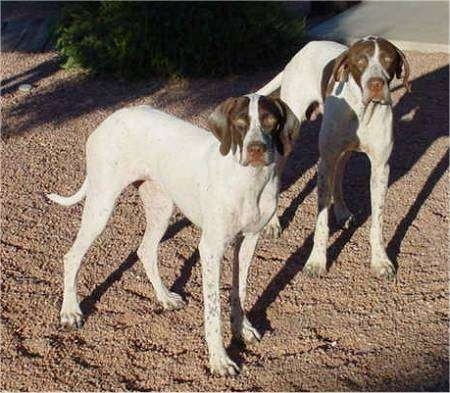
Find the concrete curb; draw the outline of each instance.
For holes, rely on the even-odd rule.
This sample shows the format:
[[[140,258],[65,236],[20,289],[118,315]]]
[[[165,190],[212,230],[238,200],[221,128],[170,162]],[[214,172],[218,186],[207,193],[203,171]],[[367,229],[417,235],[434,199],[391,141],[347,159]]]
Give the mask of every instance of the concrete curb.
[[[449,29],[448,22],[449,9],[447,2],[377,2],[363,2],[328,20],[311,29],[307,34],[309,39],[334,40],[349,45],[367,35],[374,35],[384,37],[403,50],[413,50],[423,52],[440,52],[449,53],[450,49],[448,38]]]

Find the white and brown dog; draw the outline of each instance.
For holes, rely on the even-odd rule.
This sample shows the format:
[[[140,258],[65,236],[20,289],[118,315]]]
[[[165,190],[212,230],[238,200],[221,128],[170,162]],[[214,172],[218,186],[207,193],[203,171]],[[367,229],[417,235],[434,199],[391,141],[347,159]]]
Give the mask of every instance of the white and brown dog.
[[[298,131],[299,123],[295,116],[281,100],[254,95],[230,98],[216,108],[209,118],[209,125],[213,134],[201,128],[147,106],[121,109],[106,119],[89,138],[86,145],[86,179],[78,192],[69,198],[50,193],[47,198],[66,206],[76,203],[86,197],[81,224],[76,240],[64,258],[64,294],[61,312],[61,325],[68,327],[81,327],[83,319],[76,293],[76,277],[83,257],[90,246],[106,225],[117,198],[127,185],[140,182],[139,192],[144,204],[147,225],[142,243],[137,252],[159,300],[166,309],[177,309],[185,304],[179,295],[169,291],[162,282],[157,265],[157,247],[166,230],[175,204],[202,232],[199,248],[202,265],[205,329],[211,371],[223,375],[234,375],[240,370],[228,356],[224,348],[221,331],[219,284],[222,258],[227,245],[241,232],[243,237],[234,266],[233,282],[231,294],[231,321],[234,336],[247,341],[260,340],[260,335],[244,315],[247,274],[260,232],[275,213],[278,197],[277,163],[291,148],[292,140]]]
[[[304,269],[307,274],[318,275],[326,273],[326,251],[329,234],[328,211],[333,196],[334,202],[334,212],[338,223],[344,226],[349,226],[352,216],[344,201],[342,190],[342,179],[346,163],[351,151],[361,151],[367,154],[371,163],[371,194],[372,218],[370,239],[372,249],[371,266],[376,275],[390,278],[395,275],[395,268],[387,255],[383,244],[382,227],[382,215],[389,175],[389,159],[393,144],[393,117],[389,85],[394,77],[400,78],[403,70],[403,86],[409,90],[409,65],[401,51],[385,39],[374,37],[367,37],[348,47],[335,42],[323,41],[310,42],[289,62],[283,71],[256,93],[268,95],[281,86],[280,96],[289,106],[301,121],[312,119],[320,112],[324,112],[319,138],[318,195],[318,215],[314,239],[314,247]],[[274,216],[269,225],[275,233],[279,227],[278,218]]]

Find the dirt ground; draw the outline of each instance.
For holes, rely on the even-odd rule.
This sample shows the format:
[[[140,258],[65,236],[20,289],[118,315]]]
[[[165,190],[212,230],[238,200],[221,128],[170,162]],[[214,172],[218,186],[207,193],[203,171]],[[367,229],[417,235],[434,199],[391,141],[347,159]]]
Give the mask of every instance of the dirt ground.
[[[159,251],[163,280],[187,300],[187,307],[177,312],[162,312],[135,252],[144,231],[144,215],[136,190],[131,187],[121,196],[109,225],[88,253],[79,276],[79,292],[87,321],[80,331],[64,331],[58,323],[62,294],[63,270],[62,256],[68,250],[79,228],[82,204],[67,208],[45,201],[44,192],[72,194],[84,179],[84,147],[87,137],[102,120],[121,106],[146,103],[201,125],[217,103],[231,95],[242,95],[266,83],[279,69],[224,79],[199,79],[188,81],[164,81],[157,78],[135,84],[117,80],[88,79],[82,72],[59,70],[55,54],[2,53],[2,139],[1,356],[1,389],[38,391],[153,390],[176,391],[309,391],[358,390],[399,391],[448,390],[448,267],[447,263],[448,223],[448,54],[424,54],[409,52],[414,93],[405,95],[403,89],[395,90],[396,140],[392,164],[384,230],[389,255],[399,264],[397,281],[385,282],[370,275],[368,234],[370,221],[369,166],[367,158],[357,154],[351,159],[345,183],[346,196],[353,211],[358,213],[358,225],[351,229],[333,232],[328,256],[332,262],[328,275],[320,279],[308,278],[301,272],[311,249],[316,209],[315,181],[318,121],[305,127],[286,171],[278,212],[285,231],[279,239],[260,240],[249,277],[248,307],[250,318],[263,335],[261,343],[245,348],[230,342],[228,294],[231,283],[231,249],[224,260],[222,288],[225,341],[232,358],[244,367],[237,378],[222,378],[209,375],[203,331],[201,281],[197,249],[200,232],[177,212]],[[34,85],[31,93],[21,93],[16,88],[25,81]]]

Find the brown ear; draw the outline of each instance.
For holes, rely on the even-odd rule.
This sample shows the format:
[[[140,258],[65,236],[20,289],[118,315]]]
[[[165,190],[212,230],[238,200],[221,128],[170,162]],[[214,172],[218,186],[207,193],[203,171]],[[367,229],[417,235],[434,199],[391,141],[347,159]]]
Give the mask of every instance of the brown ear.
[[[346,50],[334,60],[334,66],[332,71],[332,75],[335,81],[347,81],[348,77],[348,67],[347,63],[348,57],[348,50]]]
[[[284,156],[288,156],[292,152],[294,143],[297,138],[298,138],[300,130],[300,122],[296,115],[292,111],[289,107],[283,100],[277,98],[273,100],[281,112],[282,117],[282,121],[280,133],[280,139],[284,150],[280,153]]]
[[[396,76],[399,80],[401,78],[402,70],[403,67],[404,71],[404,72],[402,84],[408,92],[411,92],[411,88],[409,80],[410,72],[410,67],[408,62],[404,54],[401,50],[396,47],[397,48],[395,48],[401,59],[397,66],[396,72]]]
[[[220,153],[224,156],[228,154],[233,144],[233,151],[235,151],[235,147],[233,139],[229,117],[231,111],[237,102],[237,98],[231,97],[226,100],[217,106],[215,110],[211,114],[208,119],[208,124],[210,129],[215,136],[220,142]]]

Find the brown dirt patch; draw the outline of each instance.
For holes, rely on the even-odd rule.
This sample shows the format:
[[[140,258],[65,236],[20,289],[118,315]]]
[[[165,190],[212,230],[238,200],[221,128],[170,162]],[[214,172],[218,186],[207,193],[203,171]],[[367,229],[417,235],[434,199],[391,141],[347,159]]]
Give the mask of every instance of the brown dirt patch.
[[[264,334],[262,342],[246,349],[230,346],[231,356],[245,367],[237,379],[212,377],[208,373],[203,331],[200,268],[196,252],[200,232],[177,214],[159,253],[163,279],[186,297],[189,305],[181,311],[162,313],[135,252],[144,230],[144,216],[136,191],[130,187],[120,199],[108,227],[88,253],[79,277],[79,292],[89,316],[83,330],[66,332],[57,325],[62,292],[62,257],[75,239],[83,204],[64,209],[43,199],[43,192],[73,193],[84,179],[84,147],[87,136],[108,114],[125,105],[148,103],[201,125],[216,103],[229,96],[247,93],[265,83],[277,70],[221,80],[199,79],[180,84],[153,79],[140,83],[91,79],[78,72],[57,70],[54,53],[35,55],[8,53],[1,56],[3,85],[2,159],[1,338],[1,390],[167,390],[171,391],[236,390],[272,391],[323,390],[448,390],[448,273],[447,256],[448,200],[448,55],[410,53],[414,94],[403,95],[403,90],[395,91],[396,115],[405,119],[398,123],[386,209],[385,235],[390,255],[398,262],[399,271],[396,283],[383,282],[370,276],[368,235],[370,209],[367,159],[359,154],[352,157],[345,183],[347,200],[354,211],[359,211],[359,226],[351,230],[334,232],[330,244],[331,269],[324,279],[307,279],[301,271],[310,250],[316,209],[315,180],[318,122],[306,127],[289,164],[279,208],[284,231],[279,240],[261,239],[251,268],[248,303],[251,318]],[[227,298],[230,280],[230,251],[224,263],[223,294],[225,342],[230,343]],[[19,82],[31,81],[35,87],[29,95],[16,91]]]

